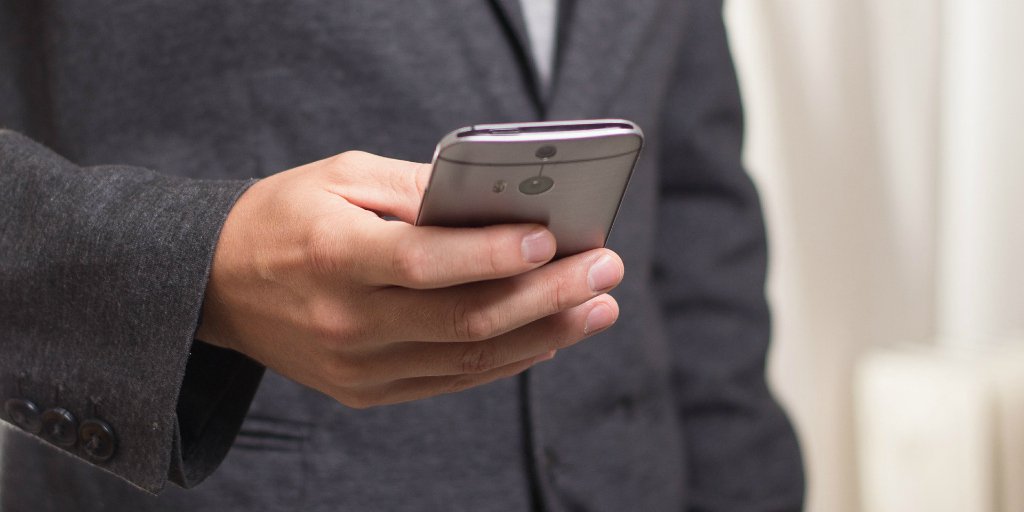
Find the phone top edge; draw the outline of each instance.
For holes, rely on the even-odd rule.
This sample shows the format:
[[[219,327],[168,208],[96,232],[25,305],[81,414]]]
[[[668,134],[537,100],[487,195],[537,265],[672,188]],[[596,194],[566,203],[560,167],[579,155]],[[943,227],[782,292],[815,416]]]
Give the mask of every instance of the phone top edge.
[[[508,143],[530,143],[584,139],[596,139],[623,136],[634,136],[638,141],[638,148],[643,142],[643,137],[634,131],[618,128],[605,128],[574,132],[562,132],[518,133],[513,136],[507,135],[472,135],[455,138],[442,144],[442,151],[446,148],[462,143],[479,142],[486,142],[503,144]]]
[[[589,119],[587,120],[575,120],[486,124],[472,125],[451,131],[440,140],[434,152],[435,159],[442,150],[458,142],[539,142],[569,138],[596,138],[623,135],[634,135],[638,137],[641,149],[645,143],[642,129],[633,122],[623,119]]]
[[[560,132],[583,131],[606,128],[617,128],[629,130],[634,130],[638,128],[635,124],[627,120],[619,119],[590,119],[586,120],[571,120],[513,123],[484,124],[472,126],[458,130],[457,137],[464,137],[473,135],[502,134],[502,135],[524,133]]]
[[[439,160],[453,164],[467,165],[479,167],[513,167],[520,166],[535,167],[539,165],[537,161],[519,162],[485,162],[454,158],[438,155],[434,159],[435,162]],[[549,161],[549,164],[567,164],[593,162],[633,155],[638,155],[642,148],[639,147],[619,153],[606,154],[598,156],[586,158],[553,161]]]
[[[503,123],[491,123],[477,124],[455,130],[455,132],[461,132],[471,130],[503,129],[512,128],[530,129],[533,128],[547,128],[564,126],[567,129],[586,129],[587,126],[594,125],[599,125],[620,124],[629,129],[638,129],[637,125],[631,121],[625,119],[615,118],[598,118],[593,119],[554,120],[544,121],[517,122]]]

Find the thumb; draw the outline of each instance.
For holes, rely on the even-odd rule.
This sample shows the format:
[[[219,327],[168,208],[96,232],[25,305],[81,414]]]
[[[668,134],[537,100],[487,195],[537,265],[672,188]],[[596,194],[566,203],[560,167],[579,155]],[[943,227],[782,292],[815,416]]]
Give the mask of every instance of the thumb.
[[[327,159],[320,162],[328,177],[330,190],[355,205],[385,215],[396,217],[408,223],[414,223],[430,173],[430,165],[426,164],[393,159],[358,151],[349,151]]]

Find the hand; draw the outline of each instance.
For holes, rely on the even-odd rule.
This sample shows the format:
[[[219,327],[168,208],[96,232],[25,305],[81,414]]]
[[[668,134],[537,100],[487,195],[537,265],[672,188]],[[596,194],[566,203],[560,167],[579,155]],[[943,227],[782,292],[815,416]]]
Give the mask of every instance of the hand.
[[[606,292],[621,282],[624,266],[614,251],[598,249],[548,263],[556,251],[552,233],[537,225],[504,225],[479,228],[418,227],[413,225],[430,167],[353,151],[267,177],[247,190],[229,213],[217,246],[197,338],[242,352],[281,374],[324,393],[347,406],[359,408],[419,399],[469,388],[518,373],[608,326],[618,318],[618,305]],[[378,214],[394,216],[399,220],[383,220]]]

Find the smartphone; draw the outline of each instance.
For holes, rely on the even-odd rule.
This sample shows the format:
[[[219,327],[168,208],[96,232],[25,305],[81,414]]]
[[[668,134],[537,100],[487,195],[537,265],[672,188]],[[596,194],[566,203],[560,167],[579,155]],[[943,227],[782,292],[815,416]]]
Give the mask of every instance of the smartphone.
[[[604,246],[609,235],[623,196],[643,145],[643,132],[635,123],[620,119],[585,120],[477,125],[461,128],[446,135],[437,145],[432,162],[432,173],[421,204],[416,224],[455,227],[474,227],[505,223],[536,223],[546,225],[557,240],[556,258]]]

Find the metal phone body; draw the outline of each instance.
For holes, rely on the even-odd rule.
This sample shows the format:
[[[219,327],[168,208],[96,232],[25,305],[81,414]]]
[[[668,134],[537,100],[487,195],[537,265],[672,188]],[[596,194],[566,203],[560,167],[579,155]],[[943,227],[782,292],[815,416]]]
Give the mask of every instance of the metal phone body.
[[[605,245],[627,185],[643,145],[643,131],[632,122],[619,119],[595,120],[476,125],[455,130],[441,140],[434,154],[432,173],[418,214],[417,225],[472,227],[504,223],[538,223],[548,226],[557,240],[557,258]]]

